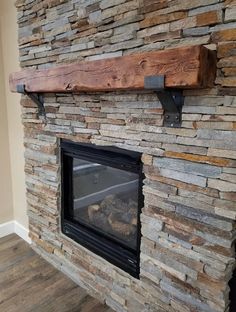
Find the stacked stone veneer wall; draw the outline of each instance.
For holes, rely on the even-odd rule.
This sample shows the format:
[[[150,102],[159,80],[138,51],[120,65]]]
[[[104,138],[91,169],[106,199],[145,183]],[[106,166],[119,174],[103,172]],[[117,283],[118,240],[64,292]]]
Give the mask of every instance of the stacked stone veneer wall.
[[[30,233],[35,249],[55,265],[64,271],[93,295],[104,301],[117,311],[167,311],[171,312],[216,311],[229,311],[229,290],[228,283],[235,265],[234,252],[236,206],[236,100],[233,96],[236,92],[236,1],[204,0],[128,0],[17,0],[16,4],[18,12],[20,61],[22,67],[46,68],[61,63],[117,56],[148,50],[156,50],[185,45],[203,44],[218,52],[218,69],[215,87],[211,89],[186,91],[182,126],[179,130],[162,127],[162,109],[154,93],[134,93],[76,94],[71,95],[59,94],[45,95],[47,123],[38,118],[36,106],[26,97],[22,98],[22,115],[25,133],[25,164]],[[143,190],[145,197],[145,206],[142,211],[141,280],[135,279],[62,235],[60,231],[60,137],[79,142],[90,142],[100,145],[112,145],[141,152],[144,165],[145,183]]]

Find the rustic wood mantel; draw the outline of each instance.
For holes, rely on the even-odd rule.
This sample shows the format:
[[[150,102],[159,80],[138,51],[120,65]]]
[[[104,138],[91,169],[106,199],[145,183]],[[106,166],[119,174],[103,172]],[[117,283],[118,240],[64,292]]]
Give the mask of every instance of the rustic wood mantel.
[[[209,87],[213,85],[215,77],[216,67],[216,54],[203,46],[190,46],[159,51],[149,52],[108,59],[82,62],[60,66],[56,66],[50,69],[44,69],[40,70],[32,69],[28,69],[18,72],[10,74],[10,91],[17,92],[17,85],[24,85],[26,92],[33,93],[68,92],[92,92],[122,90],[139,90],[144,89],[144,79],[148,76],[154,76],[165,75],[165,88],[177,88],[184,89]]]

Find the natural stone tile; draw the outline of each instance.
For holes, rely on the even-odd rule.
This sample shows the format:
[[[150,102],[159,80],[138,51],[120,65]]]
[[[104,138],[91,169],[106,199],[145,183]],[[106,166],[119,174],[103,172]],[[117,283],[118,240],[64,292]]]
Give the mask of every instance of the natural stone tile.
[[[214,188],[215,188],[221,191],[228,192],[236,192],[236,185],[232,183],[216,179],[213,179],[209,178],[208,181],[208,186]]]
[[[176,152],[176,154],[181,153],[188,153],[202,155],[206,155],[207,151],[207,148],[201,147],[189,146],[174,144],[168,144],[164,143],[162,146],[165,151],[166,151],[165,153],[168,157],[172,157]]]
[[[217,11],[213,11],[202,13],[196,16],[196,22],[197,26],[201,26],[212,25],[217,24],[222,22],[222,11],[218,10]]]
[[[205,187],[206,185],[206,178],[199,176],[191,174],[183,173],[183,172],[166,169],[162,169],[161,168],[160,173],[162,176],[176,180],[178,180],[186,183],[190,183],[194,185],[199,185],[197,186]]]
[[[233,7],[226,8],[225,12],[225,16],[224,20],[227,22],[231,22],[236,20],[236,8],[235,6]]]
[[[169,25],[170,24],[163,24],[165,25],[156,26],[152,27],[142,30],[137,33],[138,38],[142,38],[156,34],[168,32],[170,30]]]
[[[194,154],[195,155],[188,153],[184,153],[168,151],[163,154],[167,157],[179,159],[182,159],[188,161],[192,161],[196,163],[206,163],[212,165],[221,166],[230,166],[232,163],[230,161],[226,160],[223,158],[218,157],[202,156]],[[184,151],[184,147],[183,149],[181,145],[179,149],[180,150]],[[196,153],[198,151],[197,147],[196,149]]]
[[[111,2],[112,1],[106,0],[102,0],[100,4],[100,8],[103,9],[104,9],[114,6],[119,5],[126,2],[126,0],[115,0]]]
[[[172,275],[183,281],[187,280],[186,279],[186,275],[184,273],[178,272],[178,271],[162,262],[155,259],[149,257],[145,255],[141,255],[141,261],[146,262],[144,261],[149,261],[149,266],[152,263],[158,267],[159,267],[163,270],[168,272]]]
[[[155,166],[159,168],[164,168],[169,170],[174,169],[172,170],[177,170],[181,172],[191,173],[195,175],[198,175],[206,177],[219,177],[222,171],[222,169],[218,167],[205,164],[197,164],[197,163],[185,160],[176,159],[168,158],[156,158],[156,156],[153,160],[154,167]]]
[[[224,29],[226,30],[222,30],[216,31],[216,32],[212,34],[212,38],[213,42],[226,41],[235,41],[236,39],[236,29]]]
[[[187,302],[190,306],[196,307],[202,310],[202,311],[206,310],[204,311],[214,312],[214,310],[209,307],[210,306],[203,302],[202,302],[199,300],[194,298],[188,294],[182,292],[170,285],[169,285],[162,281],[161,284],[161,288],[167,292],[172,294],[173,295],[178,299],[181,301]]]

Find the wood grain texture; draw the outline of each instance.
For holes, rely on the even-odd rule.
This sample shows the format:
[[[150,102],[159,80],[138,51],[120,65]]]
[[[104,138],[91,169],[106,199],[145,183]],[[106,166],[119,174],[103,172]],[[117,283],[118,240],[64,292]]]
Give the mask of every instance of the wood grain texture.
[[[54,268],[34,252],[27,243],[15,235],[10,235],[0,239],[0,311],[13,312],[79,312],[112,312],[112,310],[87,294],[86,291],[81,288]]]
[[[10,74],[10,85],[11,91],[16,92],[18,84],[24,84],[27,92],[77,92],[84,91],[88,92],[122,90],[139,90],[144,88],[144,76],[165,75],[165,86],[175,88],[199,88],[212,86],[214,82],[216,69],[216,57],[214,53],[202,46],[192,46],[190,47],[184,47],[159,51],[149,52],[108,59],[57,66],[50,69],[40,70],[29,69]]]

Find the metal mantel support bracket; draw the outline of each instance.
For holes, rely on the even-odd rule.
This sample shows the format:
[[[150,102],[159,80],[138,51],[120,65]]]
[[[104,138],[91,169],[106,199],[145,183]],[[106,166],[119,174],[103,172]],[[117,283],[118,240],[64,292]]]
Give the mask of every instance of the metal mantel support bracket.
[[[42,118],[46,119],[46,114],[44,104],[44,99],[42,94],[33,93],[29,92],[26,91],[25,86],[26,85],[21,84],[19,85],[17,85],[17,92],[21,94],[27,95],[33,102],[37,104],[38,108],[38,112],[39,116],[44,117]]]
[[[145,77],[144,83],[145,89],[155,91],[160,102],[164,110],[164,120],[163,125],[167,127],[181,127],[182,107],[184,103],[184,97],[181,90],[166,89],[165,86],[165,78],[164,74],[159,76],[149,76]]]

